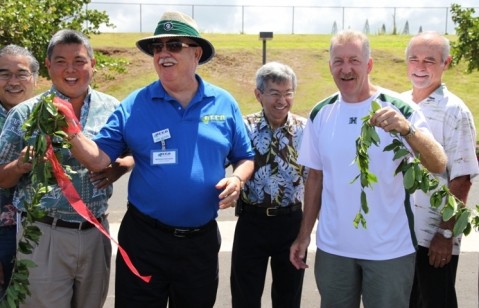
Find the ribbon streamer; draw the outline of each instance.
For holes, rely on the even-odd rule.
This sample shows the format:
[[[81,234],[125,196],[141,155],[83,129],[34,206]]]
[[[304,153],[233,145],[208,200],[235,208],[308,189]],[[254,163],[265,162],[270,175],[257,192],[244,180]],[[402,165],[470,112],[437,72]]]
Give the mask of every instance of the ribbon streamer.
[[[51,162],[53,168],[53,172],[58,184],[61,189],[65,197],[76,211],[81,216],[86,220],[91,223],[101,232],[118,246],[119,251],[130,271],[145,282],[149,283],[151,279],[151,276],[145,276],[141,275],[131,261],[127,253],[119,244],[116,240],[112,238],[97,219],[91,212],[82,200],[69,178],[66,174],[54,153],[50,140],[49,139],[46,155],[47,159]]]

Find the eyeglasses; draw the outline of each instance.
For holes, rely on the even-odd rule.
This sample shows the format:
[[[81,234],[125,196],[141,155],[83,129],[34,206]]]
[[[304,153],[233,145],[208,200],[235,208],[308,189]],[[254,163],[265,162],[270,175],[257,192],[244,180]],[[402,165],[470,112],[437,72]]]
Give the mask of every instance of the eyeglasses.
[[[160,53],[163,49],[164,46],[168,52],[177,53],[181,52],[183,48],[193,47],[197,47],[200,45],[194,44],[189,44],[178,41],[172,41],[164,43],[162,42],[154,43],[152,44],[152,48],[154,53]]]
[[[265,93],[261,91],[262,94],[268,96],[272,97],[273,99],[278,100],[282,98],[284,98],[287,100],[293,99],[294,97],[294,91],[290,91],[283,93],[282,93],[278,91],[271,91],[267,93]]]
[[[30,79],[31,78],[33,74],[29,72],[24,72],[14,73],[6,71],[2,71],[4,72],[0,72],[0,80],[5,81],[11,80],[14,75],[18,80],[22,81],[26,81]]]

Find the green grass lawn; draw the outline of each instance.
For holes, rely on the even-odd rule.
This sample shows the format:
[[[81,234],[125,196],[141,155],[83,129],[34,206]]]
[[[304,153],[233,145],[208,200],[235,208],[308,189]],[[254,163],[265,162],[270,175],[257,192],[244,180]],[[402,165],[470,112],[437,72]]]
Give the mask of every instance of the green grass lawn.
[[[298,87],[293,111],[299,114],[307,115],[316,102],[336,91],[335,85],[329,73],[328,60],[329,35],[275,35],[273,40],[267,42],[267,61],[279,61],[291,66],[298,76]],[[216,57],[208,63],[199,67],[198,72],[203,78],[230,91],[238,101],[243,113],[256,112],[260,107],[253,95],[255,72],[262,64],[262,44],[257,35],[223,34],[204,34],[204,37],[210,40],[216,48]],[[404,59],[405,48],[411,36],[399,35],[371,35],[370,38],[374,67],[370,77],[374,84],[400,92],[411,88],[406,76],[406,67]],[[479,128],[479,105],[474,102],[479,95],[479,72],[465,73],[466,65],[462,63],[445,73],[444,80],[449,89],[464,100],[475,116],[475,125]],[[140,74],[131,70],[122,76],[117,76],[114,82],[104,88],[99,84],[100,89],[121,99],[134,89],[149,83],[157,78],[151,62],[147,62]],[[93,48],[135,48],[135,43],[138,39],[150,35],[146,33],[105,33],[91,38]],[[143,55],[139,55],[129,59],[131,67]],[[450,36],[451,41],[455,40],[455,36]]]

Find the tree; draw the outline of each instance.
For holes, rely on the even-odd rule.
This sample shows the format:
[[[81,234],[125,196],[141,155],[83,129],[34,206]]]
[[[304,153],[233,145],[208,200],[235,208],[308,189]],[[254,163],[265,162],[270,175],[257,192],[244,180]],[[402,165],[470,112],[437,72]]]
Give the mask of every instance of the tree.
[[[409,24],[407,20],[404,26],[404,28],[402,34],[405,35],[409,35]]]
[[[368,19],[367,18],[363,29],[363,33],[367,35],[371,34],[370,33],[370,28]]]
[[[385,24],[382,24],[380,31],[380,34],[386,34],[386,28]]]
[[[45,58],[47,45],[52,35],[56,32],[61,29],[67,28],[80,31],[87,35],[99,33],[99,27],[104,24],[109,27],[113,27],[106,12],[102,11],[87,9],[86,5],[92,1],[89,0],[3,0],[0,9],[0,46],[11,44],[16,44],[24,47],[30,50],[41,63]],[[40,75],[47,76],[44,67]]]
[[[457,64],[463,59],[468,63],[467,70],[469,73],[475,70],[479,70],[479,17],[474,17],[475,10],[472,8],[462,9],[460,5],[456,4],[451,5],[452,20],[456,24],[455,31],[456,29],[457,40],[452,43],[453,64]]]
[[[335,20],[332,27],[332,29],[331,34],[333,35],[337,34],[338,30],[337,24]]]

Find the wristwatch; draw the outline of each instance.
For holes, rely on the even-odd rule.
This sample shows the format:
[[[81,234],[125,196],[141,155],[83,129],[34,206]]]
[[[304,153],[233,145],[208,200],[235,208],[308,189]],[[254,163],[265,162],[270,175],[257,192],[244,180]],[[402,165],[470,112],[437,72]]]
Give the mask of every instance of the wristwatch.
[[[413,136],[414,136],[416,132],[416,128],[415,127],[411,122],[409,128],[409,129],[407,134],[401,137],[405,137],[403,138],[408,139]]]
[[[438,228],[437,231],[437,233],[441,234],[444,238],[448,239],[452,238],[453,234],[453,232],[451,230],[447,229]]]

